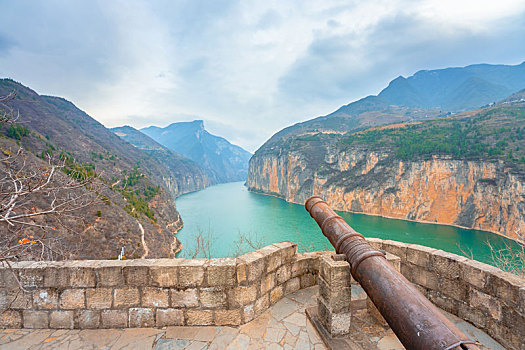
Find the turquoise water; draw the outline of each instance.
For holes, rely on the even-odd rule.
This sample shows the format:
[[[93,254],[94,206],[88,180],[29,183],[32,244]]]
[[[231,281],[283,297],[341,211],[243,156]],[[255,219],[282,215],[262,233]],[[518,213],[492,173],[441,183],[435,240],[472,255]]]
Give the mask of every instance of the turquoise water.
[[[194,252],[199,231],[210,243],[211,256],[216,258],[233,256],[241,251],[251,251],[250,246],[244,242],[239,245],[239,232],[261,246],[288,240],[298,243],[300,250],[332,250],[330,244],[303,206],[290,203],[278,198],[249,192],[241,181],[213,186],[206,189],[181,196],[175,201],[185,226],[177,233],[177,237],[183,244],[183,250],[179,253],[179,257],[190,257]],[[423,245],[462,255],[462,251],[472,253],[476,260],[492,263],[490,251],[486,243],[489,239],[494,247],[503,247],[505,241],[511,241],[500,236],[488,232],[464,229],[443,225],[426,224],[344,212],[338,212],[354,229],[367,237],[373,237]]]

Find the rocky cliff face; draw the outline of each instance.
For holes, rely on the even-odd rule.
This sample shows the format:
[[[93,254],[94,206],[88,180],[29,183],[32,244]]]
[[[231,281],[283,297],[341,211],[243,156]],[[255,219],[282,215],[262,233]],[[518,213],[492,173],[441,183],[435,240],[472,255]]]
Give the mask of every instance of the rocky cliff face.
[[[365,146],[342,150],[330,145],[311,147],[307,153],[303,148],[285,152],[259,152],[251,159],[247,183],[250,190],[279,196],[285,200],[301,204],[311,195],[320,195],[335,209],[398,218],[455,225],[496,232],[515,239],[517,231],[525,232],[525,178],[513,173],[500,161],[490,162],[459,160],[444,156],[415,161],[404,161],[395,157],[391,149],[369,149]]]

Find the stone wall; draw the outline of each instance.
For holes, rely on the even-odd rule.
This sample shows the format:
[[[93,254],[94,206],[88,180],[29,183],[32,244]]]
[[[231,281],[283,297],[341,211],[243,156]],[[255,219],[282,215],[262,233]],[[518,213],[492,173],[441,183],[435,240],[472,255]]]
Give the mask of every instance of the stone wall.
[[[21,262],[12,264],[13,269],[0,268],[0,328],[102,328],[157,327],[176,325],[237,325],[250,321],[287,294],[314,285],[318,267],[318,260],[315,253],[296,254],[297,245],[290,242],[281,242],[234,259],[159,259],[112,261]],[[13,275],[16,275],[26,292],[21,291]]]
[[[366,239],[377,249],[382,249],[401,258],[401,273],[410,281],[432,302],[439,307],[471,323],[484,331],[508,349],[525,349],[525,279],[502,271],[498,268],[443,251],[417,245],[377,239]]]
[[[237,325],[249,322],[287,294],[317,284],[321,252],[298,254],[296,243],[280,242],[234,259],[159,259],[112,261],[22,262],[12,264],[13,269],[0,268],[0,328],[101,328],[160,327],[174,325]],[[421,246],[379,239],[367,239],[373,246],[399,257],[401,262],[401,273],[437,306],[470,322],[487,333],[507,348],[522,349],[525,342],[525,280],[491,266],[438,250]],[[15,274],[26,292],[21,291],[13,275]]]

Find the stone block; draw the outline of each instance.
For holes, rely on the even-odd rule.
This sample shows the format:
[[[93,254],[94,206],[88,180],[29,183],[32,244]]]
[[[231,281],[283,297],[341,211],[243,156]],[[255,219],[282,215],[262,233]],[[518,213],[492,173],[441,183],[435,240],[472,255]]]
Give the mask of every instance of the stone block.
[[[270,302],[271,304],[275,304],[277,302],[281,299],[282,299],[284,293],[283,292],[283,287],[281,286],[277,286],[277,287],[273,289],[270,293]]]
[[[347,261],[336,261],[331,258],[331,256],[326,255],[322,255],[320,258],[319,276],[321,276],[332,289],[337,288],[349,287],[351,283],[351,279],[350,266]]]
[[[434,291],[430,290],[428,293],[428,297],[431,302],[440,308],[455,315],[457,315],[460,301],[455,300],[451,298],[447,297],[436,291]]]
[[[157,267],[152,267],[150,269],[152,285],[160,287],[176,287],[178,284],[178,274],[179,266],[159,266]]]
[[[309,258],[309,264],[308,268],[310,272],[311,273],[315,275],[319,273],[320,260],[320,256],[318,253],[314,252],[307,252],[303,254],[305,257]],[[335,254],[335,251],[332,253]]]
[[[48,311],[25,310],[21,313],[23,313],[23,327],[26,328],[37,329],[48,328],[49,324],[48,315]]]
[[[400,258],[402,262],[406,261],[407,247],[408,249],[409,244],[390,240],[384,240],[382,244],[382,248],[385,252],[390,253]]]
[[[178,309],[157,309],[156,314],[156,327],[175,326],[180,326],[184,325],[184,318],[183,311]]]
[[[28,309],[32,308],[32,297],[31,292],[25,292],[19,289],[0,289],[0,313],[7,309]]]
[[[434,271],[429,271],[423,267],[409,263],[401,265],[401,273],[411,282],[422,286],[429,289],[435,290],[439,290],[439,281],[438,276]]]
[[[123,288],[117,288],[113,290],[113,308],[125,308],[137,306],[140,304],[140,300],[139,289],[135,287],[127,287]]]
[[[242,315],[243,319],[243,322],[246,323],[252,321],[255,317],[254,303],[243,307]]]
[[[21,317],[22,312],[17,310],[3,310],[5,311],[0,311],[0,329],[11,328],[21,328],[22,326],[22,315]]]
[[[124,310],[103,310],[101,313],[101,318],[102,328],[128,328],[128,309]]]
[[[520,288],[525,287],[525,282],[521,278],[516,275],[511,274],[506,272],[499,271],[489,275],[488,286],[488,294],[503,300],[507,303],[512,305],[518,307],[520,303]]]
[[[90,310],[75,310],[75,323],[79,329],[96,329],[100,327],[100,311]]]
[[[314,274],[308,273],[301,276],[300,277],[300,281],[301,289],[310,287],[315,285],[316,283],[316,278]]]
[[[230,258],[224,258],[222,259],[211,259],[208,264],[206,268],[207,276],[207,280],[208,286],[232,286],[236,284],[236,259]]]
[[[262,254],[267,263],[266,265],[267,267],[266,271],[269,272],[275,271],[281,264],[281,253],[279,248],[273,245],[270,245],[258,250],[259,253]]]
[[[277,284],[282,284],[289,280],[291,277],[291,265],[289,264],[284,264],[279,267],[276,271],[275,276],[276,274],[276,280]]]
[[[193,287],[197,287],[202,285],[204,280],[204,275],[205,259],[189,259],[181,263],[179,270],[178,286],[182,288]]]
[[[199,292],[200,294],[200,300],[203,307],[208,309],[221,308],[227,308],[227,296],[226,292],[222,289],[217,287],[212,287],[210,288],[201,288]]]
[[[33,307],[36,309],[58,309],[58,294],[56,290],[52,289],[44,289],[38,290],[33,292]]]
[[[78,266],[80,267],[73,267],[69,268],[69,286],[74,288],[83,287],[96,287],[96,276],[95,272],[93,268]]]
[[[487,323],[486,330],[488,334],[502,345],[506,349],[519,349],[524,344],[520,342],[519,336],[518,338],[512,333],[510,329],[499,322],[491,319],[487,319]]]
[[[395,270],[399,272],[401,269],[401,264],[402,262],[401,258],[393,254],[387,252],[385,255],[386,260],[390,263]],[[406,260],[402,261],[405,262],[406,264]]]
[[[408,244],[406,252],[406,261],[412,264],[422,267],[426,269],[429,267],[430,261],[430,257],[437,249],[432,248],[418,245],[414,244]]]
[[[10,269],[1,265],[0,266],[0,287],[3,288],[13,288],[14,286],[18,286],[17,277],[18,279],[18,270],[14,269]]]
[[[141,306],[146,307],[160,307],[165,308],[169,307],[169,289],[146,287],[142,289],[142,301]]]
[[[501,306],[500,301],[496,298],[482,292],[474,288],[471,288],[470,293],[469,299],[470,303],[470,307],[480,311],[486,315],[496,320],[501,320],[502,314]]]
[[[487,318],[485,314],[479,310],[465,303],[458,303],[458,317],[464,320],[471,322],[475,326],[482,329],[486,327],[486,320]]]
[[[112,305],[112,292],[111,288],[91,288],[86,290],[86,304],[88,309],[110,309]]]
[[[49,327],[55,329],[74,329],[74,312],[72,311],[55,310],[50,312],[49,319]]]
[[[45,268],[38,267],[40,268],[30,268],[20,269],[18,272],[20,284],[26,289],[31,290],[44,287],[44,280]]]
[[[469,288],[465,282],[461,280],[453,280],[446,278],[439,278],[439,290],[441,294],[450,298],[454,299],[458,301],[467,301],[468,294]]]
[[[285,284],[284,290],[285,294],[288,294],[293,293],[297,291],[301,288],[300,283],[300,279],[298,276],[287,281]]]
[[[123,269],[123,273],[124,279],[127,285],[132,286],[144,286],[149,285],[149,273],[150,267],[146,266],[137,266],[131,265],[133,266],[125,266]]]
[[[504,325],[510,329],[514,332],[512,333],[521,334],[525,337],[525,315],[519,313],[517,310],[510,306],[504,305],[501,305],[502,317],[502,321],[503,325]]]
[[[253,308],[253,311],[256,317],[261,314],[269,308],[270,304],[270,294],[268,293],[263,295],[255,301]]]
[[[50,266],[45,269],[44,276],[44,287],[49,288],[49,287],[54,288],[64,288],[70,286],[69,279],[69,269],[65,267],[57,266]]]
[[[460,279],[484,291],[487,284],[488,278],[488,274],[484,269],[487,265],[477,261],[469,259],[460,264]]]
[[[297,244],[289,241],[286,241],[282,242],[276,243],[273,245],[280,249],[281,257],[281,261],[283,264],[289,262],[291,262],[296,254],[297,250]]]
[[[199,300],[198,296],[197,289],[191,289],[181,290],[171,289],[170,294],[171,292],[171,307],[187,308],[191,307],[195,307],[199,306]]]
[[[245,283],[247,280],[247,276],[248,272],[246,263],[244,263],[239,260],[238,260],[236,268],[236,280],[238,284]]]
[[[155,313],[153,309],[147,308],[129,308],[129,319],[128,323],[130,328],[146,328],[155,326]]]
[[[215,313],[215,320],[214,324],[218,326],[237,326],[241,324],[241,309],[234,309],[232,310],[216,310]]]
[[[452,280],[458,279],[461,277],[460,270],[460,265],[468,260],[467,258],[458,256],[458,255],[442,251],[443,250],[437,250],[432,253],[430,257],[429,270],[437,273],[440,275]]]
[[[83,309],[86,307],[85,300],[85,289],[64,289],[60,295],[59,301],[59,305],[60,309]]]
[[[291,267],[291,276],[293,277],[297,277],[309,272],[308,268],[309,264],[310,258],[307,257],[300,254],[296,255]]]
[[[318,314],[321,322],[325,327],[328,333],[333,337],[343,336],[348,334],[350,332],[351,318],[351,312],[341,313],[332,313],[328,307],[319,299],[318,306]]]
[[[115,287],[124,285],[125,283],[123,271],[123,266],[101,266],[95,270],[97,278],[97,287]]]
[[[242,286],[238,286],[234,288],[228,292],[231,305],[235,307],[243,306],[252,303],[256,300],[257,296],[257,285],[253,284],[254,285]]]
[[[257,280],[264,274],[265,270],[265,259],[263,255],[257,251],[246,254],[242,256],[237,259],[237,280],[239,284],[245,281],[252,282]]]
[[[351,287],[347,287],[332,289],[325,283],[324,279],[319,278],[319,296],[332,313],[342,313],[351,311]]]
[[[187,310],[185,311],[186,317],[186,323],[191,326],[194,325],[212,325],[213,323],[213,311],[209,310]]]
[[[275,274],[267,274],[261,279],[260,286],[259,295],[262,295],[269,292],[269,291],[275,287]]]

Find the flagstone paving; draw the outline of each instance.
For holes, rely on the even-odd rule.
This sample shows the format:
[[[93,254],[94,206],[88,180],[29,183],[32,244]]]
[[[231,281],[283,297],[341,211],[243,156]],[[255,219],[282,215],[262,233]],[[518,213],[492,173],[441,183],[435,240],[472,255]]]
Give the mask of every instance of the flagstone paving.
[[[7,349],[136,349],[160,350],[191,349],[199,350],[226,349],[326,349],[321,339],[305,314],[305,308],[317,305],[318,287],[311,287],[285,297],[256,319],[239,327],[167,327],[162,329],[148,328],[81,330],[57,330],[43,329],[39,330],[15,329],[0,330],[0,350]],[[403,349],[397,338],[389,328],[380,326],[365,310],[355,310],[352,326],[352,336],[356,344],[356,348],[388,350]],[[482,349],[504,349],[485,333],[453,315],[443,313],[471,338],[480,342]],[[361,298],[367,297],[358,288],[352,295]]]

